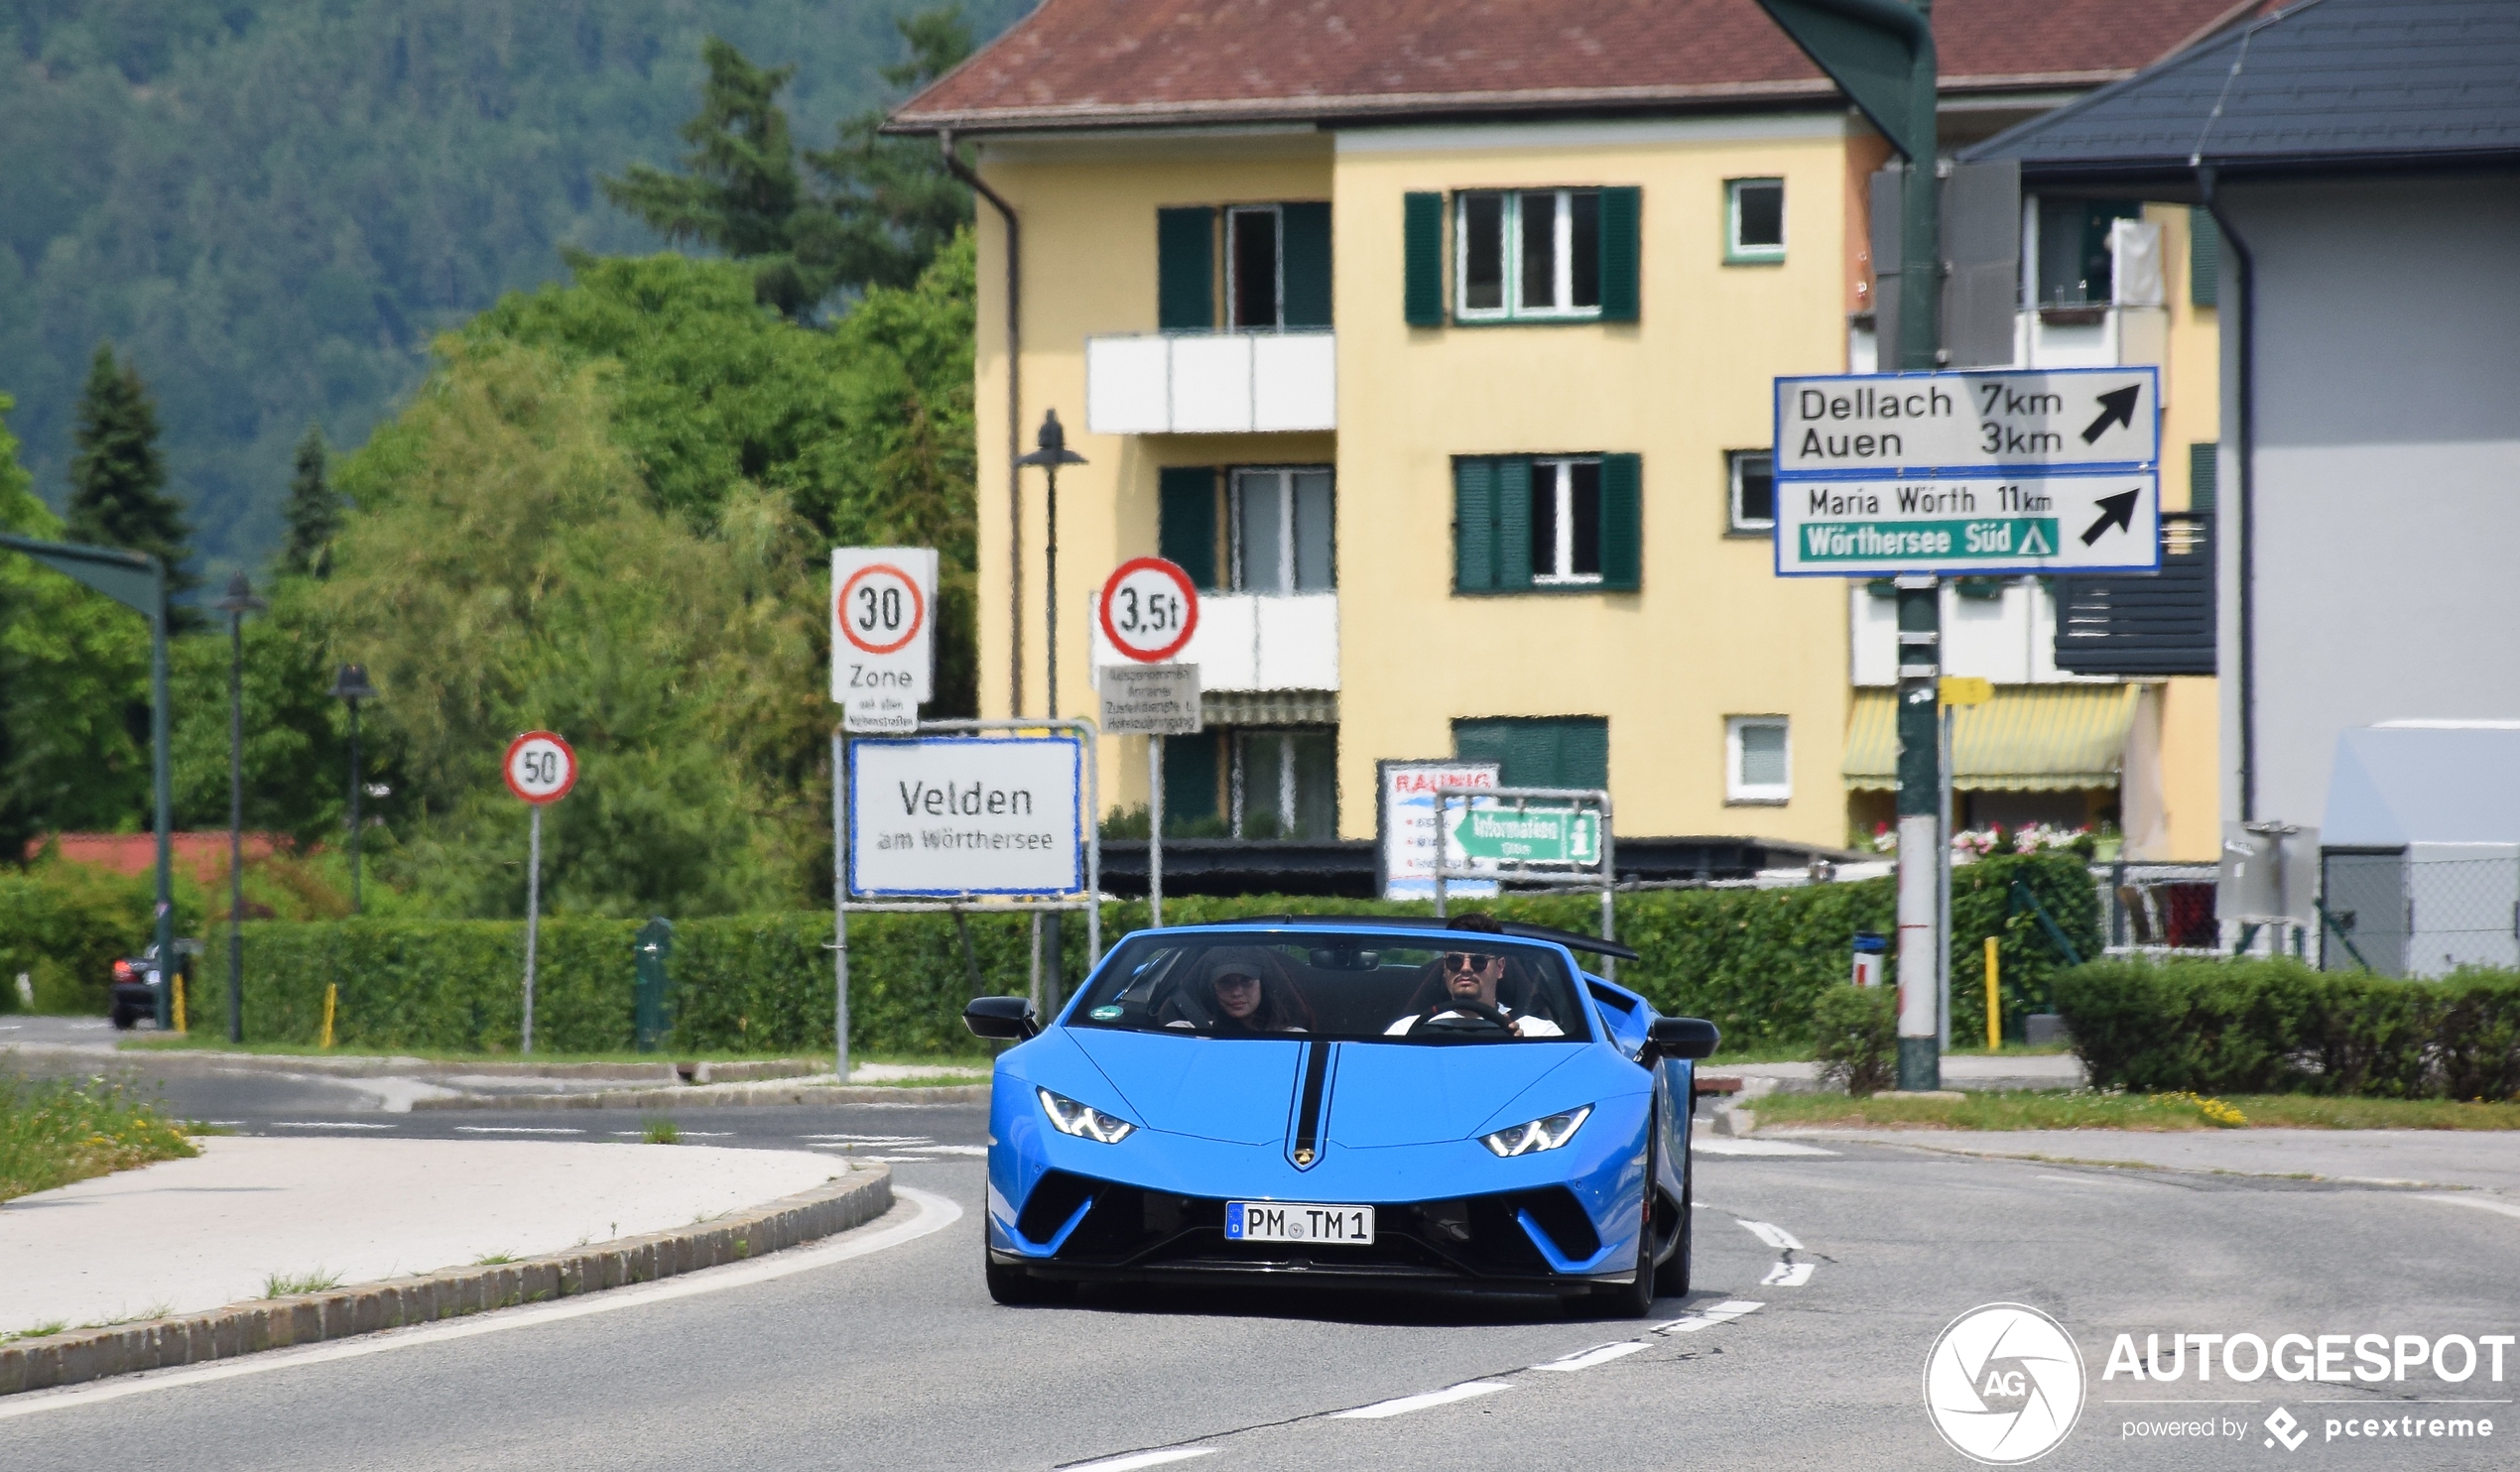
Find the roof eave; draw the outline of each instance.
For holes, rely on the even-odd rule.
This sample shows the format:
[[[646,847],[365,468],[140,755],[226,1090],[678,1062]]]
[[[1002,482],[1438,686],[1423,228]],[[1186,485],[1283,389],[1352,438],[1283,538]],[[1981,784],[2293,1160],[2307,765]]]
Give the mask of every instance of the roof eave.
[[[2520,170],[2520,149],[2501,147],[2475,150],[2380,150],[2345,153],[2295,153],[2196,158],[2185,155],[2134,156],[2104,159],[2055,160],[2021,159],[2022,184],[2138,194],[2167,202],[2195,202],[2200,168],[2212,168],[2223,183],[2381,174],[2448,173]]]

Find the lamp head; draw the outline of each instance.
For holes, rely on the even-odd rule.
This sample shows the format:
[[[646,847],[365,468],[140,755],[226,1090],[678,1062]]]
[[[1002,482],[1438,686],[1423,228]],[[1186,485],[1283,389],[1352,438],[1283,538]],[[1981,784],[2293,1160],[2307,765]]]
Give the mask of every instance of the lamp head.
[[[254,594],[249,580],[241,570],[232,574],[224,595],[212,604],[215,609],[233,614],[262,611],[268,607],[268,602]]]
[[[1054,409],[1046,412],[1046,417],[1037,433],[1037,450],[1018,459],[1018,465],[1037,465],[1045,467],[1086,463],[1084,457],[1066,448],[1064,429]]]
[[[362,666],[353,664],[341,666],[329,694],[351,702],[375,697],[377,692],[370,684]]]

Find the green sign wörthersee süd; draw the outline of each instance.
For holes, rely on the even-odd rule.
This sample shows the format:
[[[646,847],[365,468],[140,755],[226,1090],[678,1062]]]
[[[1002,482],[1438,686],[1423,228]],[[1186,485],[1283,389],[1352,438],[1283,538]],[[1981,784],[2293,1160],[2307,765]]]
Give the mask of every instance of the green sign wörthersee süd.
[[[1475,807],[1449,815],[1449,839],[1460,857],[1472,862],[1482,861],[1586,866],[1600,862],[1600,824],[1597,812],[1568,808],[1520,809],[1505,807]]]

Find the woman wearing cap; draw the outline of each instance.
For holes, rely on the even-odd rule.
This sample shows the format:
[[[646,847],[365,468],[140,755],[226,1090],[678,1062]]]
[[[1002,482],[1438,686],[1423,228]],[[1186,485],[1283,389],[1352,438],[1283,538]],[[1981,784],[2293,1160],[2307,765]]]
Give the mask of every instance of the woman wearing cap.
[[[1207,1032],[1217,1036],[1258,1036],[1313,1031],[1314,1014],[1288,979],[1277,955],[1263,947],[1225,947],[1210,952],[1202,958],[1205,981],[1194,985],[1190,995],[1166,1004],[1166,1026]]]

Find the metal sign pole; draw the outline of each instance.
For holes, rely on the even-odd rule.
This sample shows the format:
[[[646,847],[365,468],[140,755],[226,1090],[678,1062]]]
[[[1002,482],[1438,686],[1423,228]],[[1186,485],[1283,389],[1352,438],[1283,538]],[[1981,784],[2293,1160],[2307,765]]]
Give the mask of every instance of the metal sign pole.
[[[1435,916],[1440,919],[1447,918],[1449,854],[1446,820],[1449,794],[1440,789],[1435,796],[1435,820],[1434,837],[1436,852],[1434,882]]]
[[[1954,707],[1945,702],[1939,712],[1938,768],[1937,927],[1939,1049],[1947,1054],[1953,1046],[1952,986],[1952,879],[1950,858],[1953,830],[1953,795],[1952,780]]]
[[[835,729],[832,740],[834,867],[833,871],[835,983],[835,1076],[845,1085],[850,1075],[848,1028],[849,961],[847,943],[847,798],[846,738],[844,732]]]
[[[1153,927],[1162,927],[1163,885],[1162,858],[1165,796],[1163,778],[1164,736],[1152,734],[1149,739],[1149,797],[1150,830],[1148,851],[1149,867],[1150,923]]]
[[[528,903],[523,993],[521,1055],[531,1055],[533,1044],[536,968],[539,925],[539,879],[543,810],[542,803],[531,804],[529,852]]]

